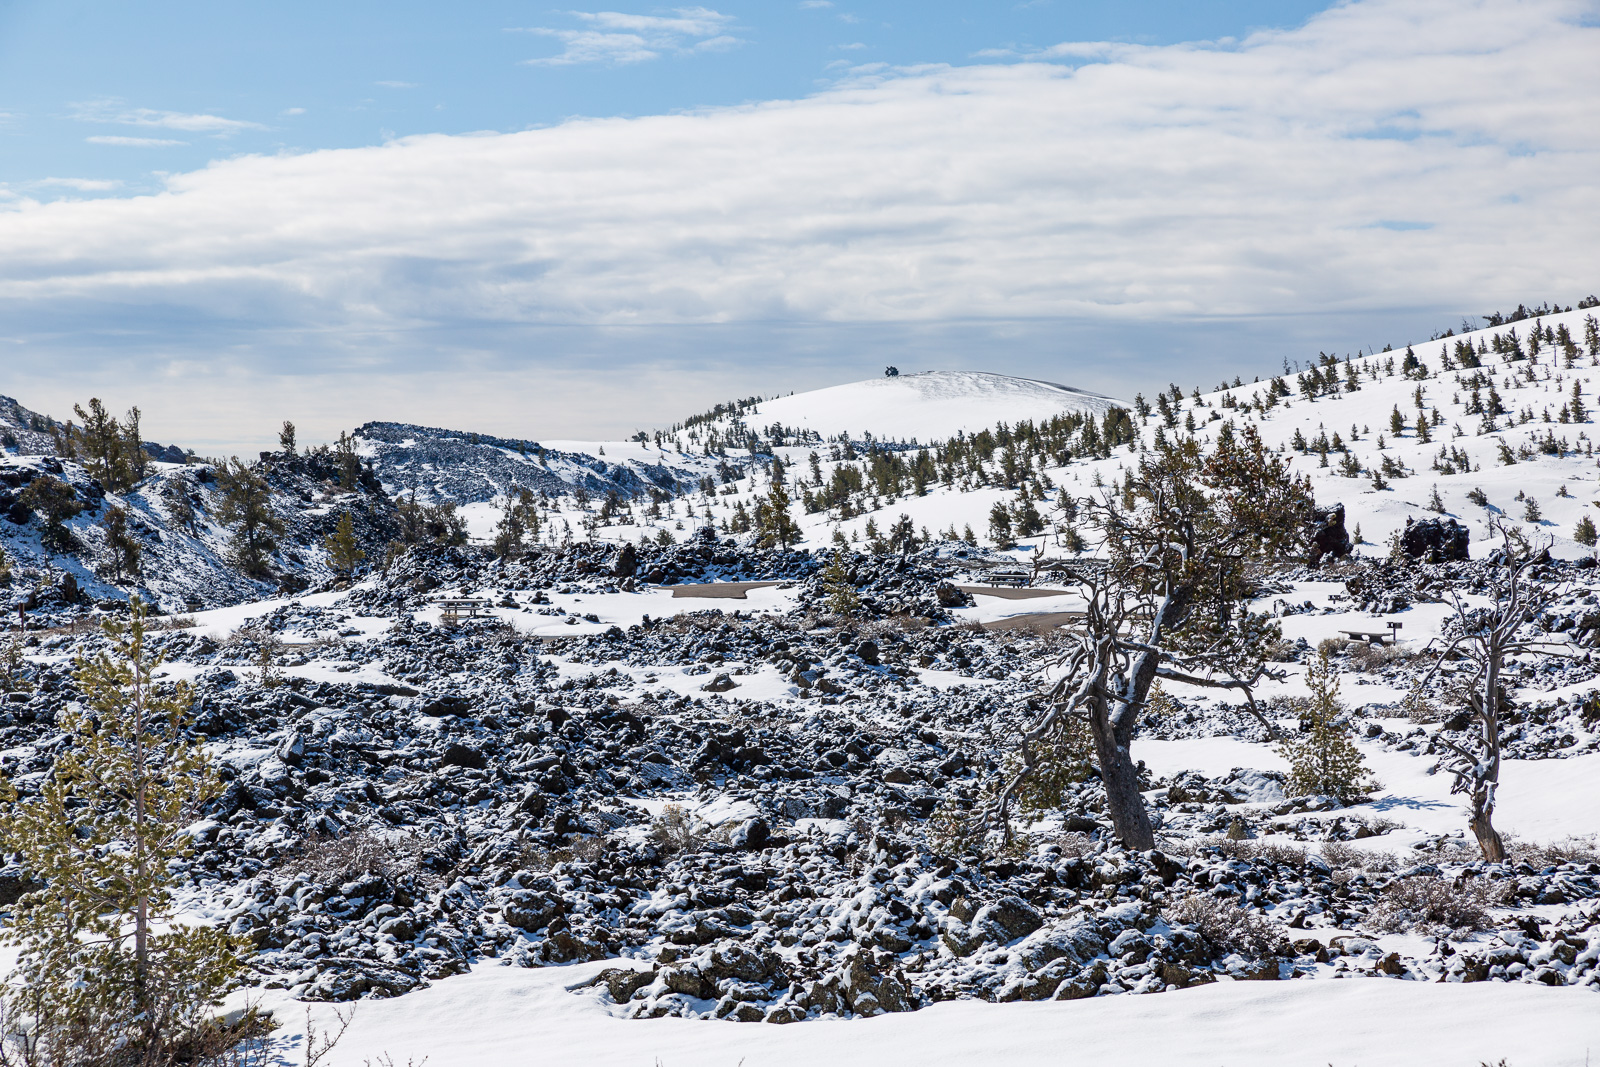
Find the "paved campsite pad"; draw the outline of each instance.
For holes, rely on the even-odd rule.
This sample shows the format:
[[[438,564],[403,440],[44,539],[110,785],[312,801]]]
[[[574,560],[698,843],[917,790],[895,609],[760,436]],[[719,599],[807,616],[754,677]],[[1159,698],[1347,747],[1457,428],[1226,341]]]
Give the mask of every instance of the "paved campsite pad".
[[[747,592],[753,589],[775,587],[783,583],[775,581],[755,582],[730,582],[680,585],[671,587],[673,598],[747,599]]]
[[[1028,587],[1015,587],[972,585],[958,585],[959,589],[970,594],[993,596],[1004,599],[1015,600],[1071,595],[1074,591],[1063,589],[1052,589]]]
[[[983,629],[992,631],[1001,630],[1031,630],[1039,632],[1082,621],[1085,617],[1082,612],[1040,612],[1029,614],[1024,614],[982,623]]]

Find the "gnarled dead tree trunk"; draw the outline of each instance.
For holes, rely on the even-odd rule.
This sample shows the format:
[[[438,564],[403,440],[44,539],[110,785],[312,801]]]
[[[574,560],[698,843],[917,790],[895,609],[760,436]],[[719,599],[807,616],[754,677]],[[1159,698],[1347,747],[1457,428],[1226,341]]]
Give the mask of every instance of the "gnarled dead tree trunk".
[[[1532,585],[1526,573],[1539,553],[1530,551],[1518,559],[1515,540],[1506,527],[1496,524],[1503,540],[1503,568],[1491,578],[1489,607],[1470,609],[1457,594],[1454,600],[1456,634],[1446,646],[1438,661],[1418,685],[1418,693],[1434,678],[1446,661],[1464,654],[1477,668],[1463,700],[1471,714],[1471,730],[1460,743],[1440,734],[1434,739],[1449,751],[1440,764],[1455,777],[1451,792],[1465,795],[1469,808],[1469,825],[1485,859],[1497,863],[1507,858],[1504,843],[1493,825],[1501,765],[1501,731],[1505,704],[1501,676],[1508,658],[1520,654],[1545,652],[1541,638],[1518,633],[1561,593],[1561,588]]]

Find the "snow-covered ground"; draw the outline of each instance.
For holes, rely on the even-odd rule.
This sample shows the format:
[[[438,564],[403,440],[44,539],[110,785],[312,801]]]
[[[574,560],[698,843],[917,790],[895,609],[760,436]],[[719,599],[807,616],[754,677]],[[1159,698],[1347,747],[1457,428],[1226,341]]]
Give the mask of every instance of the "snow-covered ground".
[[[1479,985],[1442,985],[1363,978],[1324,982],[1225,982],[1172,994],[1024,1004],[943,1003],[912,1013],[846,1021],[817,1021],[781,1026],[676,1019],[618,1020],[591,1001],[566,992],[615,962],[529,970],[489,965],[401,998],[358,1004],[346,1036],[323,1062],[331,1067],[358,1067],[383,1055],[432,1067],[520,1067],[581,1061],[599,1067],[792,1067],[930,1067],[979,1065],[1119,1064],[1134,1067],[1278,1067],[1291,1064],[1378,1067],[1493,1064],[1504,1058],[1515,1067],[1587,1067],[1600,1049],[1600,1010],[1591,991]],[[291,1003],[282,1013],[289,1041],[305,1031],[303,1009]],[[314,1005],[311,1014],[320,1030],[336,1024],[333,1005]]]

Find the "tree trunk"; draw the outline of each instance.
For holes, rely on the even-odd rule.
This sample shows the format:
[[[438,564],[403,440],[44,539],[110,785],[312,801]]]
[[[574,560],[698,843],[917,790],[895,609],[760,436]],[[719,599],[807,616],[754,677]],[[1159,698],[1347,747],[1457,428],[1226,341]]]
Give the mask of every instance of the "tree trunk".
[[[1492,826],[1492,807],[1486,810],[1475,810],[1469,820],[1469,824],[1478,842],[1485,860],[1492,862],[1503,862],[1506,857],[1505,847],[1499,834]]]
[[[1117,837],[1126,848],[1142,851],[1155,848],[1153,829],[1139,787],[1137,771],[1127,746],[1119,742],[1112,727],[1103,701],[1096,701],[1096,707],[1090,717],[1100,771],[1107,795],[1107,806]]]

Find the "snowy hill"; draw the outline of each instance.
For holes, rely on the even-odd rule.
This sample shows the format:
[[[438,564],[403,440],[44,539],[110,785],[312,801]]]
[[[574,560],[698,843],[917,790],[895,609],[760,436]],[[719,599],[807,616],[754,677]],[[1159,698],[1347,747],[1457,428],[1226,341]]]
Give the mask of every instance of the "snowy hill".
[[[1055,383],[975,371],[930,371],[872,379],[793,395],[760,403],[744,420],[754,427],[780,426],[807,429],[829,438],[845,432],[858,440],[865,433],[880,441],[919,441],[923,443],[987,429],[1000,422],[1045,421],[1059,414],[1091,412],[1098,415],[1121,402]]]
[[[995,375],[933,374],[864,382],[764,402],[743,421],[764,433],[770,424],[813,427],[826,437],[848,428],[853,441],[918,438],[938,471],[919,492],[906,471],[880,478],[887,464],[909,463],[911,452],[875,461],[815,438],[775,449],[795,473],[789,491],[808,546],[822,546],[837,532],[858,543],[906,515],[916,529],[933,534],[967,529],[991,544],[990,516],[997,504],[1043,528],[1016,537],[1023,548],[1042,543],[1059,552],[1057,500],[1063,490],[1078,497],[1120,477],[1142,450],[1191,432],[1208,448],[1224,429],[1253,425],[1272,448],[1292,454],[1294,468],[1310,477],[1319,504],[1345,503],[1348,528],[1366,540],[1358,552],[1384,554],[1389,537],[1411,520],[1446,514],[1468,526],[1476,543],[1491,537],[1490,522],[1507,517],[1528,535],[1552,537],[1557,556],[1575,557],[1592,551],[1572,536],[1584,515],[1600,522],[1592,412],[1600,403],[1600,338],[1592,309],[1578,309],[1430,339],[1398,350],[1313,359],[1281,376],[1204,391],[1173,385],[1161,397],[1135,398],[1129,437],[1110,448],[1102,432],[1111,401],[1041,383]],[[1090,441],[1081,427],[1061,438],[1066,448],[1045,447],[1040,437],[1009,444],[1009,434],[1030,419],[1035,430],[1062,411],[1098,414]],[[762,478],[703,503],[718,523],[736,530],[770,484]],[[990,430],[997,443],[986,455],[946,459],[954,431]]]

